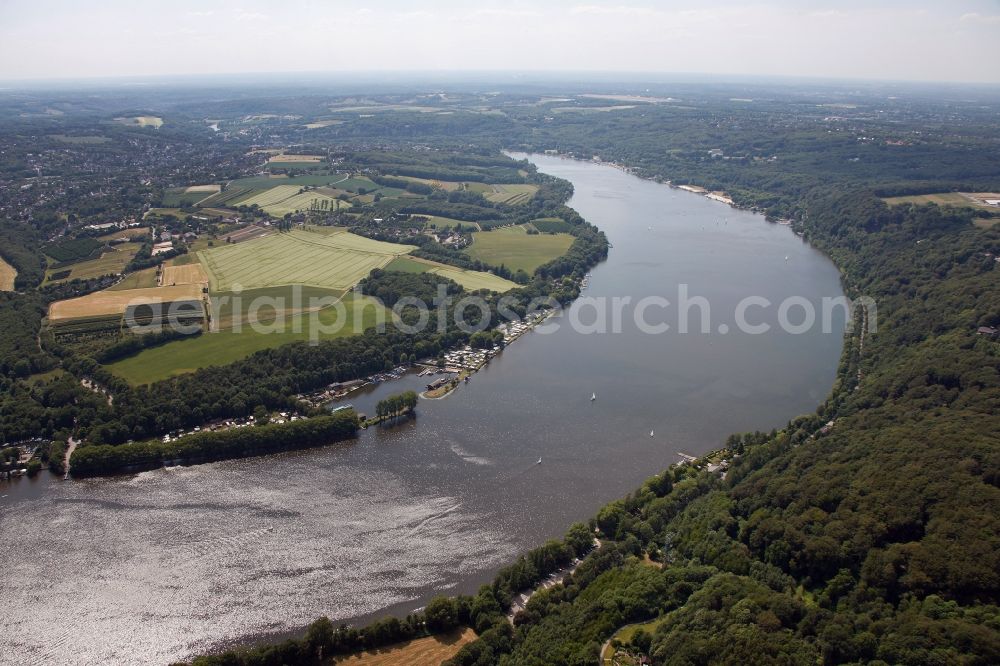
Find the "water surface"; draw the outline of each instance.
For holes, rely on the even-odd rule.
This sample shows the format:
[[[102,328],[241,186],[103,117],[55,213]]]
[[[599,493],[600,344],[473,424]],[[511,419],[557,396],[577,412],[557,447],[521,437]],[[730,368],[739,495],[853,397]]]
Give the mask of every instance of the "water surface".
[[[611,167],[533,155],[541,170],[571,180],[576,190],[570,205],[606,232],[614,246],[607,261],[593,270],[587,297],[662,296],[674,302],[680,282],[711,303],[711,333],[646,335],[626,315],[619,335],[574,333],[565,314],[556,333],[530,332],[447,399],[421,402],[418,417],[393,429],[370,429],[355,442],[320,449],[107,479],[62,482],[47,476],[0,486],[0,565],[6,576],[0,596],[0,663],[167,663],[229,642],[297,629],[322,614],[342,621],[420,608],[435,593],[471,592],[513,557],[593,515],[602,504],[627,492],[678,458],[677,451],[699,454],[719,446],[730,432],[771,428],[815,408],[832,386],[842,342],[843,320],[834,323],[832,333],[744,335],[734,330],[735,303],[747,296],[764,296],[775,304],[792,295],[812,300],[841,295],[837,272],[829,261],[785,228],[699,196],[638,179]],[[411,377],[349,399],[368,413],[379,397],[423,382]],[[775,323],[775,313],[757,310],[751,319]],[[592,320],[592,310],[578,312],[584,322]]]

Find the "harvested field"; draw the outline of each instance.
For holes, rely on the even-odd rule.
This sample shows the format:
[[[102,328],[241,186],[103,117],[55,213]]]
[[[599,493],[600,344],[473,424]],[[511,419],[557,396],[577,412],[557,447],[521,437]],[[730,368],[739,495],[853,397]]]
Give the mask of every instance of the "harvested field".
[[[318,129],[345,123],[343,120],[334,120],[317,120],[313,122],[305,124],[306,129]]]
[[[318,163],[324,161],[325,158],[315,155],[276,154],[270,157],[268,161],[271,162],[286,162],[290,163],[294,162],[309,163]]]
[[[208,277],[201,265],[198,263],[191,263],[183,265],[164,266],[162,273],[161,284],[164,286],[187,285],[207,285],[208,281]]]
[[[255,225],[251,225],[232,232],[226,235],[223,240],[233,244],[243,242],[269,234],[270,230],[264,227]]]
[[[129,306],[144,303],[166,303],[178,301],[201,300],[201,285],[181,285],[179,286],[124,290],[108,290],[97,292],[81,297],[54,302],[50,306],[48,315],[50,322],[75,319],[117,315],[123,314]]]
[[[395,257],[412,251],[414,246],[409,246],[375,241],[343,231],[326,235],[299,230],[288,233],[275,234],[237,245],[229,245],[199,252],[199,257],[208,274],[213,291],[231,291],[236,284],[245,289],[299,284],[336,289],[350,289],[373,269],[383,267]]]
[[[14,291],[14,283],[17,273],[16,269],[1,258],[0,259],[0,291]]]
[[[221,190],[221,186],[218,184],[205,184],[203,185],[196,185],[188,186],[185,191],[187,193],[216,193]]]
[[[339,666],[393,666],[404,663],[408,666],[437,666],[442,662],[451,658],[465,645],[476,639],[476,634],[470,629],[466,628],[460,632],[455,631],[435,636],[416,639],[400,644],[363,652],[352,656],[335,659],[333,663]]]

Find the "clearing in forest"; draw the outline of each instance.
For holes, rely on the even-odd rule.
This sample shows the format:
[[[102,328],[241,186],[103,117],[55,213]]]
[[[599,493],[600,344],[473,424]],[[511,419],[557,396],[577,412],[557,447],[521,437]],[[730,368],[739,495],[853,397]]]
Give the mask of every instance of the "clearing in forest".
[[[14,291],[14,284],[17,272],[14,268],[0,257],[0,291]]]
[[[335,666],[389,666],[397,664],[406,664],[410,666],[435,666],[453,657],[466,644],[476,639],[475,633],[467,628],[460,632],[456,630],[445,634],[411,640],[397,645],[380,648],[343,658],[334,659]]]

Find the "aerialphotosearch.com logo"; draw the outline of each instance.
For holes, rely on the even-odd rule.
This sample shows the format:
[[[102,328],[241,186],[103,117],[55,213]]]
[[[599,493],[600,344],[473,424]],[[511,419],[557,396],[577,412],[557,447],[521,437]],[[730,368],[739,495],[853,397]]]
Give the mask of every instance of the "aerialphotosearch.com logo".
[[[873,298],[837,296],[814,299],[791,295],[776,303],[760,295],[748,295],[726,307],[728,317],[714,320],[712,304],[705,296],[691,295],[688,284],[680,283],[672,300],[663,295],[629,296],[580,296],[564,309],[552,296],[527,299],[511,294],[491,298],[450,293],[446,285],[440,285],[431,303],[412,296],[401,296],[390,305],[356,288],[348,300],[330,295],[304,297],[302,286],[290,286],[288,295],[257,295],[246,299],[237,285],[230,293],[208,298],[205,302],[195,299],[166,302],[139,300],[128,303],[124,323],[135,333],[171,331],[184,336],[206,330],[208,334],[224,330],[238,333],[248,329],[261,335],[287,333],[302,335],[311,345],[335,335],[360,334],[372,327],[383,333],[389,325],[404,334],[423,334],[430,327],[439,334],[456,329],[469,334],[524,321],[534,323],[536,332],[549,335],[565,326],[580,334],[614,334],[635,330],[648,335],[679,334],[726,335],[736,331],[748,335],[761,335],[777,330],[797,336],[818,330],[826,335],[844,330],[842,325],[861,312],[866,333],[877,333],[877,306]]]

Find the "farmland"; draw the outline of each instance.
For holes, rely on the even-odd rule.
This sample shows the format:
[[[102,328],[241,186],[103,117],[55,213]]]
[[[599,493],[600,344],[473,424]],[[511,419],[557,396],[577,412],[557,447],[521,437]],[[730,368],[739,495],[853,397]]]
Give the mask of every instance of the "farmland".
[[[517,287],[516,283],[490,273],[467,270],[442,264],[427,271],[452,280],[463,286],[465,289],[474,291],[481,289],[502,293]]]
[[[299,341],[309,341],[311,334],[311,323],[318,322],[315,339],[326,340],[358,334],[375,325],[381,308],[374,300],[349,294],[343,299],[344,317],[339,321],[337,309],[330,307],[311,313],[305,313],[286,318],[283,330],[276,332],[259,332],[248,326],[239,331],[228,330],[204,333],[196,337],[174,341],[159,347],[149,348],[136,355],[116,362],[107,366],[112,372],[134,385],[149,383],[170,377],[191,372],[203,367],[225,365],[241,359],[261,350]],[[331,331],[337,325],[339,330]]]
[[[161,282],[163,286],[186,285],[206,285],[208,281],[208,277],[201,265],[198,263],[188,263],[190,264],[166,266],[163,269]]]
[[[385,266],[396,256],[410,252],[414,247],[370,240],[347,232],[324,235],[297,230],[289,233],[275,234],[243,243],[215,248],[199,252],[199,258],[207,270],[213,291],[231,291],[236,284],[245,289],[292,284],[300,284],[339,289],[349,289],[373,269]]]
[[[197,285],[180,285],[175,286],[125,290],[108,290],[96,292],[85,296],[51,303],[49,310],[49,319],[52,323],[81,318],[120,315],[124,313],[128,306],[143,302],[147,303],[201,300],[201,287]]]
[[[336,210],[342,205],[350,206],[330,195],[315,190],[301,191],[300,187],[292,185],[280,185],[255,194],[247,198],[239,200],[237,205],[256,205],[272,216],[281,217],[288,213],[317,209]]]
[[[211,313],[211,329],[215,331],[233,329],[256,322],[266,324],[272,322],[278,317],[288,317],[329,305],[329,299],[341,299],[347,291],[299,285],[285,285],[281,286],[244,290],[240,292],[213,292],[210,299]]]
[[[1000,199],[1000,193],[978,193],[956,192],[947,192],[929,194],[891,197],[882,199],[889,205],[910,204],[923,205],[933,203],[942,206],[969,207],[1000,212],[1000,207],[987,205],[983,200],[988,199]]]
[[[253,192],[252,188],[242,186],[230,185],[223,190],[199,202],[202,207],[209,206],[218,206],[225,205],[240,198],[250,196]]]
[[[164,121],[163,121],[162,117],[147,115],[142,116],[128,117],[121,117],[115,118],[115,121],[123,124],[144,127],[149,127],[158,128],[162,126]]]
[[[485,192],[486,199],[492,202],[513,205],[523,204],[530,200],[538,190],[538,186],[530,184],[497,184],[493,185],[489,185],[490,191]]]
[[[0,257],[0,291],[14,291],[14,283],[17,273],[17,271],[9,264]]]
[[[157,269],[154,267],[130,273],[114,286],[109,287],[107,291],[117,291],[152,288],[157,286]]]
[[[563,233],[549,234],[528,234],[524,226],[513,226],[485,232],[477,232],[473,234],[473,243],[464,251],[472,257],[493,265],[503,265],[514,271],[521,269],[530,274],[538,267],[564,254],[570,247],[574,239],[570,234]]]
[[[268,159],[269,163],[280,162],[310,164],[317,164],[325,161],[324,157],[317,155],[276,154],[278,155],[273,155]]]
[[[84,261],[65,266],[48,269],[45,284],[74,279],[88,279],[110,274],[117,274],[122,272],[141,247],[141,243],[125,243],[114,246],[103,252],[99,258]],[[54,279],[54,275],[61,275]],[[68,275],[62,275],[68,271]]]
[[[452,280],[469,290],[488,289],[496,292],[503,293],[519,285],[491,273],[464,269],[428,260],[402,256],[396,258],[386,266],[386,270],[411,273],[433,273]]]

